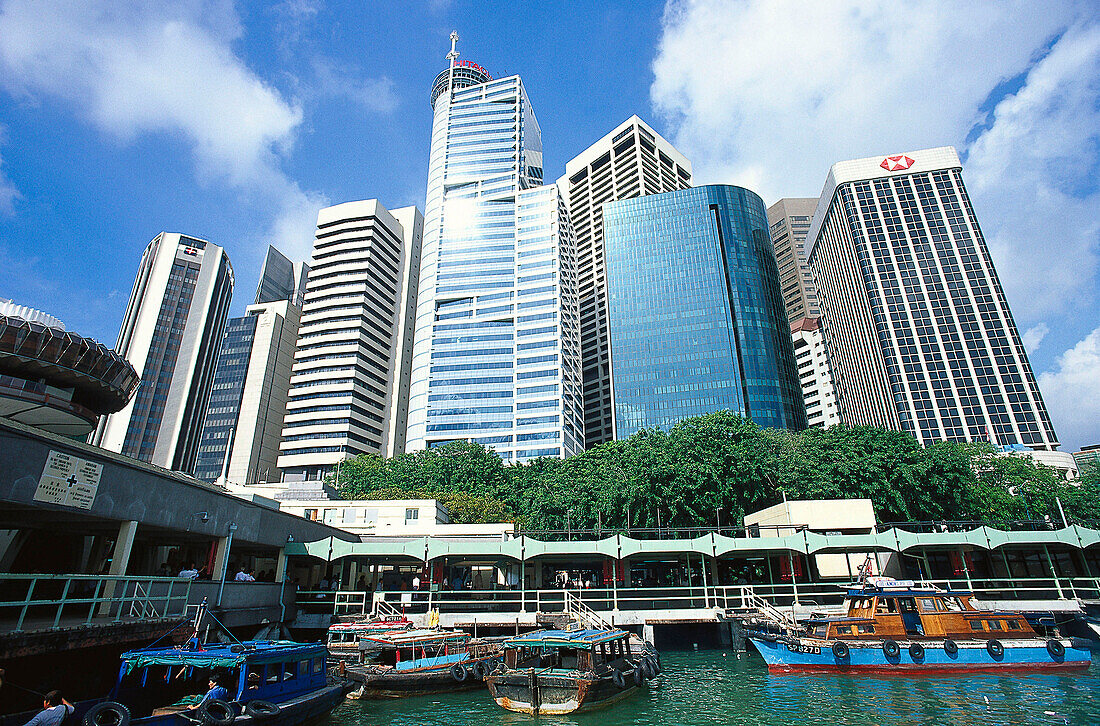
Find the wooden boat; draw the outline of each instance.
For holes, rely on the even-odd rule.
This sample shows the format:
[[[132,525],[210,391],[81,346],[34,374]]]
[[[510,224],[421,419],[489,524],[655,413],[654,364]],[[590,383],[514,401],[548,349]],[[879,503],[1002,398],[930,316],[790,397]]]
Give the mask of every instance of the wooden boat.
[[[531,714],[564,714],[608,706],[632,694],[647,681],[657,676],[661,670],[659,656],[653,647],[638,640],[625,631],[613,629],[571,631],[553,630],[536,631],[505,640],[504,664],[486,680],[489,690],[497,704],[508,710]]]
[[[413,623],[402,615],[391,615],[372,619],[333,623],[328,630],[327,644],[330,656],[335,660],[342,658],[352,662],[359,661],[360,642],[364,638],[408,630],[412,628]]]
[[[197,722],[210,726],[296,726],[326,714],[342,701],[348,689],[347,683],[330,681],[326,671],[326,650],[322,644],[304,644],[286,641],[246,641],[234,644],[201,645],[194,639],[185,647],[151,648],[123,653],[118,681],[106,699],[95,702],[83,702],[77,716],[91,726],[194,726]],[[228,690],[229,698],[198,703],[212,677]]]
[[[482,687],[484,679],[500,659],[500,648],[496,644],[473,638],[461,631],[420,629],[362,637],[360,648],[361,663],[346,667],[346,676],[360,686],[349,697],[356,698],[376,698],[401,697],[457,691]]]
[[[977,610],[972,593],[915,586],[914,582],[871,577],[860,587],[848,589],[845,615],[833,617],[814,617],[806,620],[804,632],[779,635],[756,633],[748,637],[764,658],[771,672],[810,671],[840,671],[935,672],[1058,669],[1084,669],[1090,666],[1091,653],[1071,639],[1040,637],[1020,612]]]

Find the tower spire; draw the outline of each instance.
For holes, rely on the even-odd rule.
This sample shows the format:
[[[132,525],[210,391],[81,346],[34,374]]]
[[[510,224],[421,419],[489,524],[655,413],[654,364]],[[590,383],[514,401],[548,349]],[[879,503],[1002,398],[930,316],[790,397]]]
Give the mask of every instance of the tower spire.
[[[460,55],[456,48],[456,44],[459,39],[459,35],[456,30],[452,30],[451,35],[450,33],[451,47],[450,52],[445,56],[450,62],[450,66],[454,68],[455,62]]]

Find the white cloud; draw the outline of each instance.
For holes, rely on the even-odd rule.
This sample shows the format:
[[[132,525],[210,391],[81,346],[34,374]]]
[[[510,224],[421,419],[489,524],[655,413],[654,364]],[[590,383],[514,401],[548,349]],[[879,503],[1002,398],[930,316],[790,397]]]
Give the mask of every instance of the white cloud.
[[[360,78],[353,71],[342,67],[323,57],[319,56],[314,58],[312,64],[315,81],[311,90],[317,95],[344,98],[357,104],[367,111],[382,113],[388,113],[395,110],[399,102],[392,80],[384,76],[377,78]]]
[[[1040,323],[1026,330],[1022,336],[1023,343],[1028,353],[1033,354],[1038,348],[1043,340],[1049,332],[1049,327],[1044,323]]]
[[[1075,450],[1081,446],[1100,442],[1100,328],[1098,328],[1059,357],[1056,369],[1042,374],[1039,379],[1039,384],[1060,439],[1068,450]]]
[[[1100,219],[1094,181],[1100,110],[1100,66],[1095,49],[1096,29],[1076,26],[1081,9],[1095,13],[1095,6],[1068,1],[988,3],[928,0],[913,3],[841,1],[805,3],[794,0],[752,0],[733,4],[717,0],[672,1],[667,6],[651,91],[654,107],[672,125],[674,143],[694,162],[696,183],[737,183],[759,192],[768,204],[783,196],[818,195],[831,164],[839,160],[952,144],[965,153],[968,134],[991,121],[983,107],[1003,83],[1028,71],[1025,87],[996,105],[991,124],[972,144],[965,173],[1015,315],[1028,324],[1049,313],[1068,313],[1095,272]],[[1063,181],[1072,151],[1085,152],[1083,167]],[[1040,62],[1035,63],[1056,37],[1058,42]]]
[[[0,10],[0,82],[9,92],[33,100],[41,96],[54,96],[73,104],[88,121],[123,142],[146,133],[182,134],[192,146],[200,182],[228,184],[272,208],[276,219],[314,201],[314,196],[302,191],[281,169],[281,162],[291,149],[304,112],[251,70],[231,49],[243,30],[230,0],[113,4],[39,0],[11,0]],[[271,240],[286,246],[287,240]]]

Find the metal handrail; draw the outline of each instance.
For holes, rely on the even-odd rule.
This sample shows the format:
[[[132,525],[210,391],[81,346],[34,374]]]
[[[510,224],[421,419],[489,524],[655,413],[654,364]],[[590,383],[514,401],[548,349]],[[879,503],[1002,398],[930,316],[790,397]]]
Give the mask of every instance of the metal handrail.
[[[61,574],[6,574],[0,575],[0,601],[0,618],[5,611],[17,610],[14,625],[8,632],[24,632],[28,614],[52,609],[52,624],[43,629],[53,630],[61,627],[61,620],[68,607],[70,615],[76,610],[86,626],[98,619],[119,622],[125,618],[165,618],[185,616],[192,580],[187,578],[140,576],[116,576]],[[8,592],[22,593],[22,599],[10,599]],[[48,593],[41,592],[51,584],[55,584]],[[0,629],[5,629],[6,623],[0,619]]]

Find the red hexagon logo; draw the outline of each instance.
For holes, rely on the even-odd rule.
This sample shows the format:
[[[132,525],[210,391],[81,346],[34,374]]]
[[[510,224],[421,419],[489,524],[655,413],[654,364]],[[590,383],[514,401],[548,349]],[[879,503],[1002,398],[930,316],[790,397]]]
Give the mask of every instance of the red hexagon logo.
[[[909,169],[914,162],[913,158],[903,155],[897,156],[888,156],[879,164],[882,168],[890,172]]]

